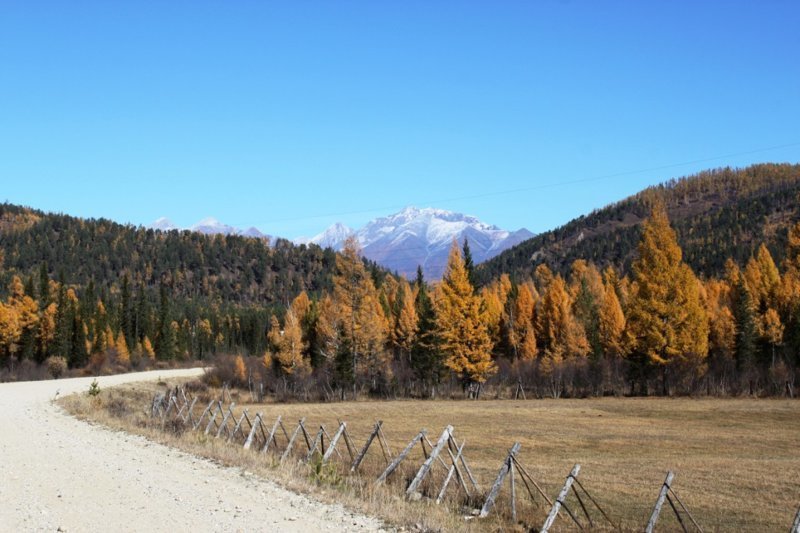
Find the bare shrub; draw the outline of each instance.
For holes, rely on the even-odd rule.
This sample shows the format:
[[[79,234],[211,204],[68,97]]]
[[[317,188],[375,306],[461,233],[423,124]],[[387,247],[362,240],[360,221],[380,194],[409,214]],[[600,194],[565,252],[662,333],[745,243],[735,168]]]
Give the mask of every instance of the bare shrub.
[[[57,379],[62,376],[67,369],[67,361],[64,357],[58,356],[51,356],[46,359],[45,364],[48,372],[52,377],[53,379]]]

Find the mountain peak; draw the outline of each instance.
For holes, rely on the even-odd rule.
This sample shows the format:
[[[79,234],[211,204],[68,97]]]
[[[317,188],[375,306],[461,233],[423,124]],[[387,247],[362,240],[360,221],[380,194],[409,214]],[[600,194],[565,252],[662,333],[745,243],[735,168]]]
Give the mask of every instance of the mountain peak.
[[[525,228],[512,233],[481,221],[473,216],[431,207],[423,208],[408,205],[397,213],[374,219],[357,231],[337,222],[312,239],[295,241],[310,242],[339,251],[349,235],[356,235],[364,256],[402,274],[412,276],[420,264],[428,277],[436,279],[443,274],[449,250],[454,238],[460,242],[468,238],[475,262],[484,261],[532,236]]]
[[[164,231],[168,231],[172,230],[179,229],[169,218],[165,217],[160,217],[148,226],[147,227],[151,229]]]

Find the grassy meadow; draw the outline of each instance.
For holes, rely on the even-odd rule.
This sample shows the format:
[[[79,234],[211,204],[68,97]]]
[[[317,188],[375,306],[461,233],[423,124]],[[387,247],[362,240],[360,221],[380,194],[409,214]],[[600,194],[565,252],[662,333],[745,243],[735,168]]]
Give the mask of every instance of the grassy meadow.
[[[262,412],[268,430],[279,414],[290,433],[302,417],[312,437],[321,423],[332,436],[340,420],[345,421],[356,448],[360,448],[377,420],[383,420],[383,430],[395,455],[424,427],[431,442],[436,442],[443,428],[450,423],[459,442],[465,441],[464,453],[482,490],[486,493],[510,447],[517,441],[523,445],[517,459],[553,500],[574,464],[581,463],[580,481],[623,531],[643,530],[668,469],[676,473],[673,489],[705,531],[781,531],[789,528],[800,501],[800,401],[784,399],[606,398],[600,399],[441,401],[365,401],[317,404],[248,404],[249,393],[233,393],[237,412],[246,407],[251,417]],[[517,481],[519,525],[510,523],[508,480],[504,486],[491,520],[463,519],[469,510],[450,499],[450,512],[427,501],[406,503],[402,498],[404,483],[424,459],[421,450],[415,448],[388,488],[376,489],[371,485],[386,463],[374,443],[358,479],[346,478],[344,466],[326,476],[336,487],[320,489],[298,481],[309,477],[297,464],[279,466],[274,461],[190,431],[170,438],[169,443],[232,464],[239,464],[300,490],[308,490],[386,518],[389,523],[439,529],[489,530],[540,527],[549,509],[540,497],[532,504],[518,476]],[[107,410],[91,408],[85,399],[65,401],[71,411],[121,428],[146,433],[143,408],[153,391],[140,385],[125,392],[108,390]],[[673,531],[680,527],[668,505],[664,506],[657,531]],[[437,492],[446,471],[436,465],[427,492]],[[576,529],[562,511],[556,530],[570,531]],[[342,465],[348,462],[347,450],[341,443]],[[573,494],[568,501],[575,512],[580,510]],[[603,523],[599,513],[592,513],[597,525]],[[137,403],[121,409],[120,400]],[[287,439],[281,434],[277,443],[283,448]]]

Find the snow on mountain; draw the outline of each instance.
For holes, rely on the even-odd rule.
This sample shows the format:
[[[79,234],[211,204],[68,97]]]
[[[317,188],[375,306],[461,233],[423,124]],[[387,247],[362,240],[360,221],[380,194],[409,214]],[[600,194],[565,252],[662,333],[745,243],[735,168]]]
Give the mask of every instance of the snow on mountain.
[[[329,227],[321,233],[309,239],[298,239],[294,241],[299,244],[307,244],[311,243],[316,244],[323,248],[332,248],[337,251],[342,248],[347,238],[355,232],[346,225],[337,222]]]
[[[237,235],[256,238],[266,239],[272,241],[272,237],[263,233],[255,227],[250,227],[244,230],[223,223],[212,217],[208,217],[202,220],[188,228],[181,228],[172,223],[166,216],[158,219],[148,226],[148,228],[164,231],[180,229],[184,229],[209,235],[223,234],[226,235]]]
[[[202,220],[190,227],[191,231],[197,232],[209,235],[218,234],[226,234],[224,235],[238,234],[240,230],[232,226],[226,225],[211,216]]]
[[[152,223],[149,228],[157,230],[166,231],[174,230],[175,229],[179,229],[171,220],[165,217],[161,217]]]
[[[414,275],[418,265],[422,266],[426,276],[432,279],[439,279],[444,271],[450,247],[454,238],[460,243],[467,238],[475,263],[482,262],[534,235],[524,228],[513,233],[485,223],[472,216],[439,209],[407,207],[398,213],[373,220],[356,232],[340,223],[334,224],[322,233],[307,241],[337,250],[341,249],[346,238],[354,233],[361,246],[364,256],[390,269],[410,277]]]

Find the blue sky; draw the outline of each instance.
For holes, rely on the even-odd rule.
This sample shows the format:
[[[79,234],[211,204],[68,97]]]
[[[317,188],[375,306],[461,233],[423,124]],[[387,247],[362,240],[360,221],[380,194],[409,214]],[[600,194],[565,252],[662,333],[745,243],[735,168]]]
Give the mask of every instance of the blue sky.
[[[800,4],[794,1],[644,2],[541,1],[521,2],[303,2],[180,2],[5,2],[0,7],[0,199],[54,211],[144,225],[163,215],[187,226],[206,216],[284,236],[312,235],[337,220],[355,226],[408,205],[433,206],[464,212],[505,228],[544,231],[660,181],[710,167],[741,166],[760,161],[800,161]]]

